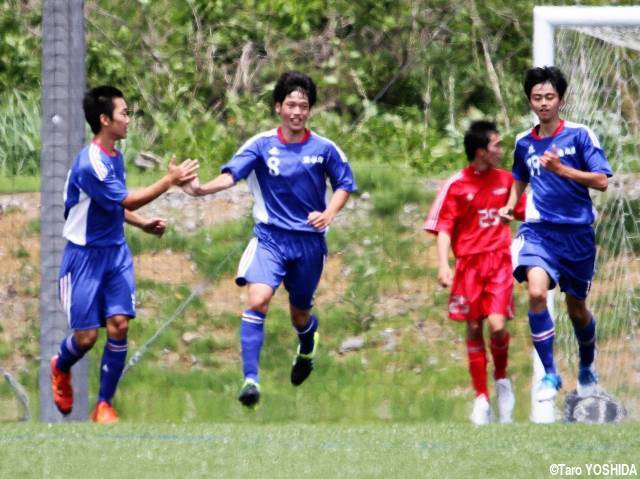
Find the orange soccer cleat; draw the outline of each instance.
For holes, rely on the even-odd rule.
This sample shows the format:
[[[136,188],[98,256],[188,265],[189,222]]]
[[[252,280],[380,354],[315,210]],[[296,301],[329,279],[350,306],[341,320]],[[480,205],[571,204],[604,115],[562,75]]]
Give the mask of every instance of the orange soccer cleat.
[[[116,411],[110,404],[105,401],[99,401],[96,405],[91,415],[91,420],[99,424],[113,424],[118,422],[118,415]]]
[[[59,411],[64,415],[68,415],[72,411],[73,403],[73,393],[71,372],[64,372],[57,368],[57,364],[58,356],[56,355],[51,358],[50,364],[51,374],[51,384],[54,402]]]

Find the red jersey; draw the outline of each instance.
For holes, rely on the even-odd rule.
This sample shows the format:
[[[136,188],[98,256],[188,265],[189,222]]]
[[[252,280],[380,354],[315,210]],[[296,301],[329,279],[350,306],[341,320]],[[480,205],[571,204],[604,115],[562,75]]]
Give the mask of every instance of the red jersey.
[[[442,188],[432,206],[424,226],[425,231],[436,234],[441,231],[449,234],[454,255],[460,257],[510,247],[511,235],[509,225],[501,222],[497,211],[506,204],[514,179],[509,171],[493,168],[482,171],[478,171],[470,165],[451,177]],[[517,218],[523,219],[526,195],[522,195],[514,213]]]

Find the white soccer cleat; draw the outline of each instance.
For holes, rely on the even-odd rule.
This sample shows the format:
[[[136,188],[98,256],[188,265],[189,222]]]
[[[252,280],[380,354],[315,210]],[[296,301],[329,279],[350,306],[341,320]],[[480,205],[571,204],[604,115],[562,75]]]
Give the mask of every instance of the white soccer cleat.
[[[560,376],[554,373],[547,373],[541,380],[536,387],[535,396],[537,402],[550,401],[554,400],[557,395],[558,391],[562,387],[562,382]]]
[[[508,424],[513,422],[512,416],[515,403],[515,398],[510,380],[506,378],[495,381],[499,418],[499,422],[502,424]]]
[[[488,400],[485,395],[481,395],[476,397],[473,404],[473,409],[469,419],[473,422],[472,423],[478,426],[486,425],[490,423],[491,413],[490,405]]]
[[[577,386],[577,393],[579,397],[583,398],[596,395],[598,392],[598,376],[592,365],[591,367],[581,368],[579,370]]]

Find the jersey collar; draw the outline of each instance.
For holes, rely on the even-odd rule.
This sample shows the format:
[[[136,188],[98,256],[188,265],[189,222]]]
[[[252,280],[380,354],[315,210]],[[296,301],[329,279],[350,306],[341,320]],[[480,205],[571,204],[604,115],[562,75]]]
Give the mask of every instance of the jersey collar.
[[[552,134],[551,137],[555,136],[559,134],[563,131],[565,122],[563,121],[565,120],[560,120],[560,121],[556,129]],[[544,139],[538,134],[538,130],[540,125],[538,123],[532,130],[532,137],[536,140],[540,140]]]
[[[291,143],[293,144],[301,144],[306,142],[309,138],[311,134],[311,133],[310,129],[306,128],[305,129],[305,134],[302,140],[298,143]],[[278,127],[277,131],[277,135],[280,141],[284,144],[291,144],[287,142],[282,133],[281,128],[282,127]]]
[[[117,157],[120,152],[116,149],[114,147],[114,151],[110,152],[106,150],[103,146],[95,141],[95,139],[90,142],[96,146],[107,155],[110,157]]]

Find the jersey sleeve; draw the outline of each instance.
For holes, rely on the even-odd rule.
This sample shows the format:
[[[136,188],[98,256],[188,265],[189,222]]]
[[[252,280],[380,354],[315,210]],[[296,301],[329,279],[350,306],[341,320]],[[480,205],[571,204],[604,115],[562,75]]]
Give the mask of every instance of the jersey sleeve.
[[[581,132],[579,147],[581,150],[584,161],[588,171],[596,173],[603,173],[610,177],[612,176],[612,170],[604,152],[602,149],[598,140],[591,130],[586,129]]]
[[[101,207],[106,210],[113,210],[120,207],[123,200],[127,197],[128,193],[126,186],[123,181],[118,178],[112,165],[105,163],[99,155],[96,155],[83,167],[79,170],[78,181],[79,187],[94,201]]]
[[[356,184],[350,165],[346,156],[336,145],[331,144],[328,148],[325,166],[325,169],[329,178],[333,191],[340,189],[350,192],[356,191]]]
[[[248,177],[250,173],[254,170],[257,162],[261,158],[260,147],[260,143],[259,139],[251,138],[235,153],[231,160],[222,166],[220,170],[221,173],[228,173],[232,175],[234,182],[237,182]]]
[[[529,183],[530,179],[530,173],[525,161],[525,156],[524,154],[525,148],[516,143],[516,146],[514,152],[514,160],[512,168],[512,175],[514,179],[527,183]]]
[[[425,222],[423,229],[428,232],[434,234],[441,232],[445,232],[451,235],[457,218],[460,213],[459,208],[454,196],[451,191],[451,180],[440,190],[433,204]]]

